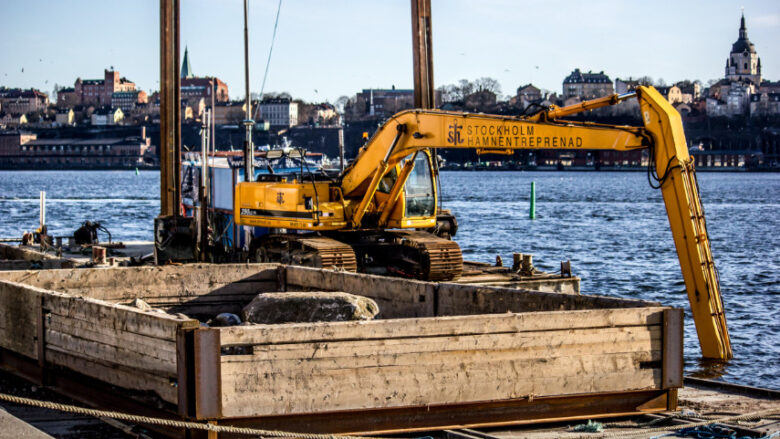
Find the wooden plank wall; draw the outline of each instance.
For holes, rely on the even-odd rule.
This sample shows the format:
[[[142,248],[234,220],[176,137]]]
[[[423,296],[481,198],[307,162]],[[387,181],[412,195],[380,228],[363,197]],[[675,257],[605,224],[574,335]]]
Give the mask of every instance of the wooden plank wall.
[[[177,404],[176,334],[182,329],[199,327],[199,321],[191,319],[183,319],[161,312],[145,312],[136,308],[112,304],[98,300],[65,294],[7,281],[0,281],[0,329],[3,347],[36,359],[41,363],[65,367],[82,374],[126,389],[155,392],[162,400]]]
[[[524,312],[616,308],[628,308],[652,306],[660,306],[657,302],[601,296],[544,292],[528,290],[519,290],[514,288],[468,285],[453,283],[439,283],[437,290],[437,315],[464,315],[515,312]]]
[[[662,388],[663,307],[546,312],[328,323],[219,328],[222,346],[252,345],[252,355],[225,355],[221,357],[222,415],[229,418],[475,402],[546,396]]]
[[[278,291],[278,264],[234,264],[212,265],[190,264],[192,265],[156,267],[152,266],[100,269],[49,270],[20,272],[0,272],[0,278],[48,289],[113,302],[125,302],[139,297],[152,306],[162,308],[174,313],[197,314],[206,313],[215,315],[221,312],[237,312],[261,291]]]
[[[41,304],[41,298],[42,290],[35,288],[29,288],[25,285],[9,282],[0,282],[0,347],[19,353],[33,359],[38,359],[37,335],[38,331],[37,317]]]
[[[317,290],[324,291],[340,291],[370,297],[376,301],[380,309],[379,319],[393,318],[483,314],[494,313],[642,307],[660,305],[656,302],[599,296],[544,292],[503,287],[473,285],[454,283],[433,283],[355,273],[341,272],[294,266],[286,266],[287,291]]]
[[[435,315],[435,283],[354,273],[343,272],[296,266],[286,266],[286,291],[305,291],[309,290],[326,291],[339,291],[368,297],[376,301],[380,311],[376,318],[380,319],[412,317],[427,317]]]

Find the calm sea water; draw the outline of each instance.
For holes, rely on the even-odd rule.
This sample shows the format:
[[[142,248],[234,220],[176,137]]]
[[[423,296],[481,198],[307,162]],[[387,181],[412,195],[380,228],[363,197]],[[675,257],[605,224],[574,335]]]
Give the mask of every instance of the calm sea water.
[[[571,259],[574,273],[582,278],[582,293],[647,299],[686,309],[685,345],[686,373],[706,375],[718,372],[729,382],[780,389],[780,174],[699,173],[699,181],[715,260],[720,276],[735,358],[725,366],[701,363],[700,352],[660,192],[649,187],[644,173],[546,172],[442,172],[443,205],[456,213],[460,227],[457,238],[466,259],[493,262],[498,253],[508,262],[512,252],[534,253],[535,266],[557,272],[561,260]],[[152,220],[159,211],[159,176],[158,172],[108,171],[0,171],[0,237],[15,237],[38,226],[38,191],[47,191],[47,222],[52,235],[69,235],[86,219],[103,222],[118,240],[152,240]],[[530,182],[537,182],[537,219],[528,219]]]

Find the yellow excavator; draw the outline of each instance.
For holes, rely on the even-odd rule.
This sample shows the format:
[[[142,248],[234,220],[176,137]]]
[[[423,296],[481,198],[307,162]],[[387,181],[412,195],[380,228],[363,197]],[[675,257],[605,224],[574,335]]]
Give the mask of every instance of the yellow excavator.
[[[409,110],[398,113],[385,122],[361,149],[356,159],[342,172],[332,175],[301,169],[300,174],[262,174],[257,181],[239,183],[235,189],[235,224],[267,228],[271,232],[253,239],[249,249],[251,259],[260,262],[278,262],[374,273],[385,273],[438,281],[456,279],[462,271],[462,255],[456,242],[431,232],[453,232],[456,223],[451,216],[438,214],[437,177],[430,150],[437,148],[470,148],[482,153],[508,153],[520,149],[580,149],[624,151],[649,148],[651,185],[661,189],[704,357],[728,360],[732,355],[717,273],[712,256],[692,160],[689,154],[679,113],[652,87],[638,87],[633,93],[613,95],[560,108],[552,106],[526,118],[429,110]],[[638,99],[643,127],[621,126],[564,120],[560,118],[634,98]]]

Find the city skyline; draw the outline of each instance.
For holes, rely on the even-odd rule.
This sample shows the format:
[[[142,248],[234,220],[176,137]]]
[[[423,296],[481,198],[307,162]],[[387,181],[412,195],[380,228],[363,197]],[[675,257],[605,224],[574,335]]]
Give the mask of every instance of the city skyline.
[[[780,55],[773,44],[780,39],[780,5],[770,1],[659,3],[646,10],[637,3],[602,0],[584,4],[552,1],[538,4],[493,0],[473,4],[462,0],[447,2],[432,0],[434,71],[436,86],[484,77],[498,78],[504,95],[513,95],[518,86],[529,83],[560,94],[561,80],[574,69],[604,71],[611,79],[647,76],[670,83],[685,79],[706,81],[722,78],[726,57],[739,32],[740,6],[744,6],[749,35],[762,59],[764,78],[780,80]],[[88,79],[102,77],[103,69],[114,68],[146,91],[159,89],[159,13],[157,1],[143,2],[117,14],[118,2],[40,2],[32,4],[8,4],[0,22],[0,86],[36,88],[49,94],[55,85],[71,87],[76,78]],[[341,95],[351,96],[365,88],[412,88],[411,29],[409,3],[384,1],[310,3],[288,0],[284,1],[265,92],[285,92],[311,102],[334,101]],[[216,76],[229,84],[233,99],[243,96],[243,18],[241,1],[214,3],[201,0],[181,3],[181,52],[187,45],[194,73],[199,76]],[[250,5],[250,49],[252,92],[260,92],[278,2],[274,0],[251,0]],[[27,18],[40,18],[35,33],[24,32]]]

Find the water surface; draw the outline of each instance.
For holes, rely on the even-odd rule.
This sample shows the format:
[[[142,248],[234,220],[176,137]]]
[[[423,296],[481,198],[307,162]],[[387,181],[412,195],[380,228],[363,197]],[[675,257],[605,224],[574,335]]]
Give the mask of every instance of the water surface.
[[[468,172],[446,171],[442,173],[443,204],[456,214],[460,227],[457,238],[466,259],[492,262],[499,253],[505,261],[511,261],[511,252],[533,253],[536,266],[548,271],[557,271],[561,260],[571,259],[574,273],[582,278],[582,293],[648,299],[686,309],[685,344],[686,373],[711,374],[712,366],[699,364],[700,352],[660,191],[649,188],[644,172]],[[699,173],[699,180],[715,261],[719,271],[735,359],[720,369],[726,380],[743,384],[780,389],[780,185],[780,174],[728,173]],[[69,235],[85,220],[101,221],[113,234],[115,240],[152,240],[152,221],[159,211],[159,173],[149,171],[55,171],[0,171],[0,237],[19,237],[24,230],[33,230],[38,224],[38,191],[47,191],[47,221],[51,235]],[[530,183],[535,180],[537,189],[537,219],[528,219]]]

